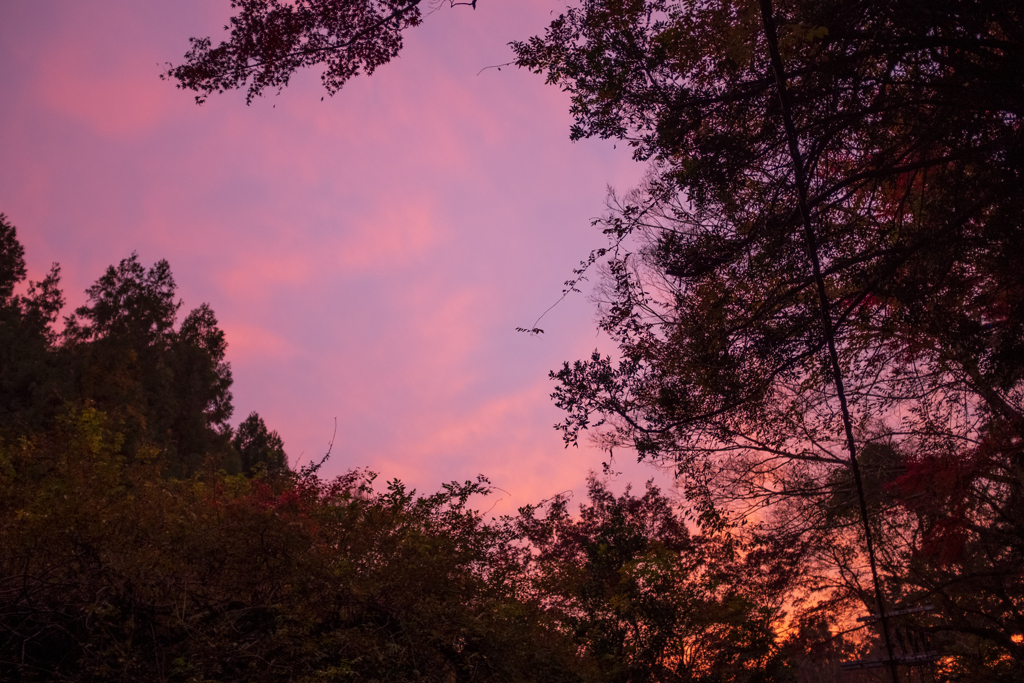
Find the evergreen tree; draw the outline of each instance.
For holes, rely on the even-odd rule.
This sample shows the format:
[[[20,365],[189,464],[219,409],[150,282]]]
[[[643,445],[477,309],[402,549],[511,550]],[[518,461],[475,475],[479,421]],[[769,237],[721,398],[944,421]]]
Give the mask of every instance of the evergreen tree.
[[[63,305],[63,297],[59,288],[60,272],[56,263],[42,282],[29,283],[25,294],[15,294],[16,289],[27,277],[23,246],[18,241],[15,227],[9,223],[5,215],[0,214],[0,438],[22,436],[33,430],[41,428],[55,413],[59,406],[66,378],[60,371],[54,347],[55,337],[51,327]]]
[[[176,286],[168,263],[162,259],[147,270],[134,254],[109,269],[87,292],[89,300],[65,320],[64,343],[72,358],[79,400],[91,402],[116,422],[116,430],[125,436],[127,452],[135,452],[147,445],[156,446],[173,476],[192,476],[210,456],[221,466],[229,465],[229,419],[232,413],[230,368],[225,359],[226,343],[212,311],[206,304],[191,312],[176,330],[177,315],[182,303],[176,299]]]
[[[288,469],[287,460],[282,439],[276,431],[268,431],[264,421],[254,410],[237,428],[232,443],[240,458],[242,472],[250,476],[259,466],[269,473],[281,473]]]
[[[211,308],[206,303],[190,312],[178,326],[177,315],[181,306],[168,262],[160,261],[147,270],[134,254],[112,267],[87,291],[88,301],[65,319],[65,329],[58,335],[53,327],[64,304],[57,264],[41,282],[28,282],[21,294],[15,292],[27,280],[24,252],[13,226],[0,214],[0,437],[10,440],[49,432],[58,416],[73,406],[98,408],[122,441],[122,452],[131,458],[156,456],[165,463],[168,475],[187,478],[207,463],[236,473],[242,467],[231,443],[231,370],[226,358],[227,343]],[[272,471],[284,466],[283,448],[271,438],[260,457]],[[261,422],[264,438],[275,437]]]

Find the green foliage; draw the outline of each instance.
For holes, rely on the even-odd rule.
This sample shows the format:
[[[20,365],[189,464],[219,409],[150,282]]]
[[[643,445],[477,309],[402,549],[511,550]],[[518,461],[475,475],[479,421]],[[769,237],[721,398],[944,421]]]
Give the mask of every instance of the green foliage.
[[[240,459],[242,472],[251,476],[258,467],[269,473],[277,473],[287,469],[287,460],[282,439],[276,431],[268,431],[263,419],[254,411],[238,425],[232,444]]]
[[[239,454],[231,444],[232,380],[225,337],[209,304],[200,305],[178,323],[179,302],[169,264],[162,260],[147,269],[134,254],[109,268],[87,292],[88,302],[66,317],[63,333],[56,333],[53,328],[64,303],[56,264],[41,282],[29,282],[23,294],[14,294],[26,277],[24,253],[13,226],[0,216],[0,420],[0,436],[12,442],[51,432],[59,415],[70,409],[100,409],[123,440],[122,454],[129,460],[150,458],[154,452],[170,476],[188,478],[207,465],[238,473],[242,468]],[[276,441],[247,446],[248,473],[259,461],[272,472],[288,468],[279,436]],[[261,422],[263,433],[246,436],[249,441],[273,436]]]
[[[90,409],[63,415],[53,435],[0,449],[0,676],[11,681],[63,680],[146,681],[304,681],[360,679],[398,681],[578,681],[571,649],[558,646],[564,639],[545,622],[538,604],[517,598],[520,554],[506,525],[487,522],[465,507],[470,497],[487,492],[486,481],[450,484],[437,494],[420,498],[394,481],[386,492],[374,493],[371,478],[355,471],[326,483],[311,470],[275,478],[233,476],[211,472],[186,480],[167,480],[154,462],[126,461],[103,413]]]
[[[78,400],[92,402],[118,423],[117,430],[125,435],[128,452],[134,452],[149,444],[160,448],[173,476],[187,476],[199,470],[207,456],[213,455],[223,467],[228,464],[231,407],[231,372],[225,359],[226,343],[211,309],[205,304],[191,312],[175,330],[181,302],[175,299],[176,286],[167,261],[160,261],[147,270],[134,254],[106,272],[87,292],[90,300],[66,319],[63,348],[74,375]]]

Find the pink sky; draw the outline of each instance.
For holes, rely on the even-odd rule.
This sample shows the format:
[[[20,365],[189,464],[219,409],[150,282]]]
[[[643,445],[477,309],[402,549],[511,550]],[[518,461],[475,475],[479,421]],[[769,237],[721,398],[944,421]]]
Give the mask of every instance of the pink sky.
[[[338,433],[328,474],[363,465],[424,490],[483,473],[508,493],[494,511],[504,512],[568,489],[581,494],[587,470],[599,467],[604,455],[591,447],[566,450],[552,425],[562,417],[551,403],[548,371],[612,343],[596,335],[593,305],[583,296],[573,296],[546,315],[539,338],[517,333],[556,300],[573,267],[603,240],[589,220],[603,210],[607,185],[626,191],[643,173],[626,150],[601,141],[569,142],[568,98],[535,75],[509,68],[480,70],[512,59],[506,43],[540,32],[559,3],[541,0],[481,0],[479,10],[443,8],[410,33],[400,58],[323,101],[318,72],[300,73],[280,96],[266,96],[247,108],[241,93],[213,97],[203,106],[158,77],[164,63],[180,61],[190,36],[220,36],[229,0],[35,0],[0,4],[0,208],[18,228],[32,275],[39,278],[53,260],[62,264],[69,306],[76,306],[103,269],[136,249],[145,263],[168,258],[187,309],[209,301],[226,332],[234,378],[235,423],[255,409],[282,435],[292,462],[323,454],[337,418]],[[619,469],[638,485],[656,470],[619,460]]]

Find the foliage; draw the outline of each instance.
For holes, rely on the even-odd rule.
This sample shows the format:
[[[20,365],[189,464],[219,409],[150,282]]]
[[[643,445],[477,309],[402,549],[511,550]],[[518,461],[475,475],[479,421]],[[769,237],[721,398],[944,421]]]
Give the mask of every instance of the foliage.
[[[0,460],[0,676],[11,681],[56,680],[182,681],[187,680],[309,681],[356,678],[396,681],[576,680],[571,652],[542,620],[537,603],[516,599],[521,552],[511,545],[509,529],[466,509],[470,497],[487,492],[486,480],[451,484],[435,495],[419,497],[394,480],[383,493],[372,491],[372,477],[354,471],[328,482],[318,479],[313,467],[296,474],[247,478],[208,470],[188,480],[167,480],[153,461],[128,463],[120,452],[121,442],[103,414],[91,408],[62,415],[55,433],[1,448]]]
[[[772,452],[789,436],[800,442],[833,438],[835,421],[817,415],[830,397],[817,388],[827,383],[810,268],[796,210],[796,190],[778,112],[757,4],[746,3],[701,5],[673,2],[585,3],[554,21],[546,36],[515,46],[522,62],[573,93],[578,135],[625,136],[635,144],[638,157],[656,159],[649,182],[611,213],[605,227],[615,237],[634,232],[639,253],[619,254],[611,261],[602,326],[617,337],[623,360],[617,368],[601,357],[567,368],[559,376],[566,388],[556,396],[569,411],[567,438],[590,424],[590,412],[621,418],[620,438],[645,453],[679,455],[719,442]],[[1017,14],[996,3],[955,7],[936,6],[924,13],[905,3],[834,3],[781,4],[777,9],[787,51],[792,96],[830,298],[837,307],[836,333],[843,342],[845,372],[855,382],[873,382],[875,396],[861,395],[859,422],[867,427],[912,401],[927,414],[943,410],[928,402],[968,392],[981,396],[981,410],[997,419],[1018,420],[1006,397],[1020,381],[1018,286],[1021,144],[1010,67],[1019,56]],[[934,368],[929,374],[912,370],[923,361]],[[988,91],[986,108],[974,104]],[[937,95],[956,88],[957,98]]]
[[[266,472],[277,473],[287,468],[287,462],[282,439],[276,431],[269,431],[261,417],[254,411],[243,421],[239,425],[232,440],[232,445],[240,457],[242,472],[248,475],[253,474],[257,467],[262,467]]]
[[[86,293],[89,300],[65,318],[63,332],[53,329],[64,303],[58,265],[39,283],[29,283],[22,294],[15,293],[26,277],[24,253],[13,226],[0,216],[0,436],[14,442],[50,432],[59,416],[71,409],[100,409],[123,440],[121,451],[129,460],[157,455],[169,476],[190,477],[206,463],[237,473],[242,467],[240,455],[232,445],[231,369],[226,359],[227,342],[211,307],[204,303],[177,322],[181,305],[169,264],[163,260],[146,269],[135,254],[110,267]],[[249,473],[258,461],[274,471],[288,468],[280,436],[269,432],[257,415],[261,429],[243,438]]]
[[[524,510],[519,518],[487,521],[468,504],[489,490],[486,479],[449,484],[433,495],[418,496],[394,479],[381,492],[373,488],[375,474],[353,471],[328,482],[317,477],[317,467],[249,478],[208,469],[187,480],[165,478],[157,461],[124,458],[122,441],[103,412],[88,408],[62,413],[52,432],[0,448],[0,676],[9,681],[308,681],[357,679],[399,681],[746,681],[789,680],[775,633],[779,598],[793,569],[750,547],[740,554],[734,541],[691,537],[675,507],[651,485],[642,498],[613,496],[596,480],[578,520],[568,516],[564,499]]]
[[[568,444],[583,430],[596,430],[600,444],[675,463],[687,483],[687,493],[709,524],[756,515],[759,528],[804,544],[823,584],[870,607],[874,601],[862,586],[864,537],[854,524],[858,500],[845,456],[840,406],[825,342],[834,335],[857,440],[869,467],[867,499],[892,602],[940,602],[946,631],[978,638],[1001,654],[1020,661],[1020,555],[1024,368],[1023,194],[1024,154],[1020,69],[1024,62],[1024,19],[1016,5],[999,2],[749,2],[584,1],[555,19],[544,36],[513,45],[520,62],[572,94],[575,135],[625,139],[653,166],[645,185],[614,204],[603,225],[612,242],[601,300],[601,326],[618,342],[618,361],[597,353],[554,374]],[[923,471],[948,473],[928,497],[906,488]],[[784,70],[782,84],[774,77],[767,37],[777,31]],[[820,263],[829,329],[823,326],[814,262]],[[788,131],[780,102],[785,104],[794,128]]]
[[[628,491],[618,498],[592,476],[589,481],[589,504],[581,505],[578,518],[569,514],[565,496],[549,501],[544,517],[537,517],[538,506],[523,508],[519,522],[523,535],[535,549],[533,586],[563,629],[569,631],[600,671],[600,680],[610,683],[637,683],[649,681],[789,681],[791,673],[783,659],[775,630],[781,618],[782,600],[799,572],[787,565],[786,554],[765,545],[743,547],[730,535],[692,536],[679,509],[649,482],[642,497],[635,497]]]
[[[300,0],[293,2],[274,0],[232,0],[231,5],[236,12],[230,19],[231,39],[213,47],[210,38],[192,38],[185,64],[169,67],[163,78],[176,80],[180,88],[197,91],[196,101],[201,104],[210,93],[247,88],[247,103],[268,88],[280,89],[287,85],[292,74],[300,68],[323,64],[322,82],[330,94],[336,92],[352,77],[362,71],[369,74],[396,56],[402,47],[402,31],[421,23],[420,0]]]
[[[16,228],[0,213],[0,433],[27,430],[39,427],[56,408],[56,402],[50,392],[57,380],[54,359],[48,352],[54,337],[51,327],[64,303],[59,287],[60,272],[56,264],[41,282],[29,283],[26,294],[15,294],[16,290],[27,278],[23,247],[17,239]]]
[[[160,261],[147,270],[133,254],[105,273],[87,292],[90,300],[65,320],[63,350],[69,358],[79,400],[88,400],[118,422],[118,431],[125,435],[128,450],[133,453],[146,443],[160,446],[173,474],[185,477],[198,470],[207,454],[229,452],[228,420],[231,415],[230,368],[225,359],[226,343],[212,310],[205,304],[191,312],[176,330],[176,317],[182,303],[175,298],[176,286],[167,261]]]

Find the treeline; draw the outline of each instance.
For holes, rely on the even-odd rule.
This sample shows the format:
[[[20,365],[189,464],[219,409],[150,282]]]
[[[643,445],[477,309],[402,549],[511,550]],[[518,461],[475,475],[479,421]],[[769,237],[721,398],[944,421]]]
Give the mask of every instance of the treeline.
[[[3,417],[0,441],[0,678],[6,681],[552,681],[610,683],[669,681],[788,681],[835,670],[839,657],[858,649],[857,639],[832,638],[827,617],[810,612],[793,617],[790,601],[800,576],[793,551],[730,528],[698,532],[687,514],[650,483],[642,494],[615,496],[595,478],[577,514],[563,496],[496,521],[472,510],[472,498],[489,492],[487,480],[450,484],[434,495],[418,496],[396,480],[374,489],[374,475],[356,471],[325,481],[314,464],[296,472],[286,466],[281,442],[254,414],[231,433],[230,380],[224,338],[209,307],[202,305],[177,325],[173,278],[165,261],[145,270],[134,255],[107,271],[58,333],[53,327],[62,306],[57,267],[43,281],[26,286],[23,251],[6,219],[2,226]]]

